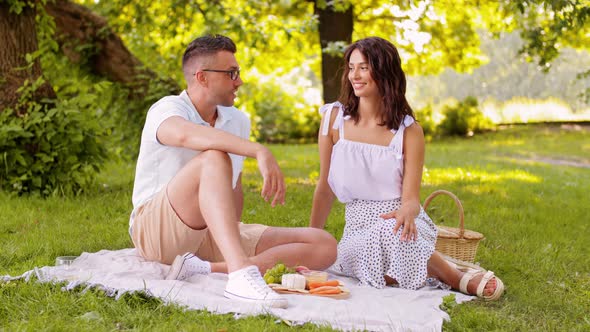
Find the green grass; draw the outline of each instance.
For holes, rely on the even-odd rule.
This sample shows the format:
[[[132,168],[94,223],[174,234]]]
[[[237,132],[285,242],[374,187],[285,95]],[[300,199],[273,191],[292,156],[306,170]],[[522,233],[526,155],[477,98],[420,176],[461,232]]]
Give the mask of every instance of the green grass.
[[[590,164],[590,130],[562,130],[555,127],[532,126],[512,128],[467,139],[447,139],[428,143],[422,197],[437,189],[447,189],[458,195],[464,205],[466,227],[483,233],[486,239],[481,242],[476,260],[499,275],[508,289],[499,302],[489,303],[477,301],[450,307],[451,322],[445,323],[444,329],[450,331],[477,330],[535,331],[556,330],[581,331],[590,329],[590,253],[589,210],[590,168],[565,166],[533,161],[539,158],[564,159]],[[53,265],[56,256],[132,247],[127,232],[134,164],[109,164],[100,177],[97,186],[84,196],[73,198],[55,198],[15,197],[0,191],[0,275],[18,275],[36,266]],[[234,320],[231,315],[215,315],[201,311],[188,311],[139,295],[128,295],[117,301],[99,292],[61,291],[59,285],[18,282],[0,283],[0,330],[128,330],[271,331],[290,328],[268,316]],[[307,226],[318,165],[316,146],[272,146],[283,167],[288,185],[287,205],[272,209],[259,198],[260,181],[254,160],[247,160],[244,181],[246,199],[243,220],[281,226]],[[429,209],[435,221],[454,226],[457,220],[457,211],[448,198],[437,197]],[[341,236],[343,221],[343,205],[337,204],[326,229],[337,237]],[[329,330],[307,324],[293,329],[306,331]]]

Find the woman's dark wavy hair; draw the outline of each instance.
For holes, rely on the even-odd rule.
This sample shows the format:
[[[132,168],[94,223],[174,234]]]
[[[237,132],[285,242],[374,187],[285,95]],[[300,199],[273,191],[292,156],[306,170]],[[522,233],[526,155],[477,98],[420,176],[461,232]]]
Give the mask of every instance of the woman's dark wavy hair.
[[[371,76],[378,86],[379,92],[382,98],[382,103],[379,111],[382,121],[380,124],[385,126],[389,129],[393,129],[397,130],[406,115],[414,117],[414,113],[406,99],[405,95],[406,89],[406,78],[401,66],[401,60],[397,50],[393,44],[383,38],[375,37],[371,37],[359,40],[349,46],[345,51],[343,65],[343,73],[341,81],[341,92],[339,100],[344,106],[344,114],[349,115],[356,123],[360,120],[358,111],[359,99],[355,94],[351,83],[348,78],[349,70],[349,63],[352,52],[357,49],[365,56],[368,62]]]

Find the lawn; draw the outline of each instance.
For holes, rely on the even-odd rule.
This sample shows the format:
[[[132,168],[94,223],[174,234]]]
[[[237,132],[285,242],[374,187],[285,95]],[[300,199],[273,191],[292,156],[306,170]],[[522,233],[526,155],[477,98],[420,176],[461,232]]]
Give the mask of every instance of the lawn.
[[[546,330],[590,331],[590,233],[588,216],[590,209],[590,130],[576,127],[529,126],[510,128],[465,139],[456,138],[437,140],[428,143],[421,198],[438,189],[446,189],[456,194],[464,204],[466,227],[483,233],[486,238],[479,246],[476,261],[501,277],[508,288],[503,298],[494,304],[476,301],[448,308],[452,320],[443,326],[448,331],[473,330],[541,331]],[[53,265],[56,256],[132,247],[127,231],[134,164],[117,162],[107,165],[101,174],[96,187],[80,197],[58,198],[15,197],[0,190],[0,275],[18,275],[36,266]],[[97,291],[83,292],[62,292],[60,286],[18,282],[0,283],[0,330],[152,330],[253,331],[291,329],[270,316],[234,320],[231,315],[213,315],[206,312],[190,311],[139,295],[128,295],[117,301]],[[286,174],[288,193],[286,205],[272,209],[259,197],[260,181],[254,160],[247,160],[244,181],[246,199],[243,220],[281,226],[307,226],[318,166],[316,145],[286,146],[271,146]],[[458,212],[449,199],[437,197],[429,209],[435,221],[454,226]],[[337,204],[326,228],[337,237],[341,237],[343,224],[343,205]],[[307,331],[330,330],[308,324],[294,329]],[[577,166],[568,166],[563,162],[575,162]]]

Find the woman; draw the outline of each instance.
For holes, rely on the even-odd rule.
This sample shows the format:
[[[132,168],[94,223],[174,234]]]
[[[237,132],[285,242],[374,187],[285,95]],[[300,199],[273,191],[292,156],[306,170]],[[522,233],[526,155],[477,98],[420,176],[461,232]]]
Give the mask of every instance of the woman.
[[[340,102],[324,105],[320,110],[323,116],[319,137],[320,177],[314,194],[310,225],[323,229],[335,197],[346,204],[346,224],[342,238],[338,246],[338,258],[333,267],[346,275],[358,278],[361,283],[382,289],[386,284],[397,283],[401,288],[416,289],[423,286],[428,276],[436,278],[455,289],[490,300],[498,300],[504,289],[502,282],[490,272],[472,270],[465,273],[450,265],[434,248],[437,229],[420,205],[419,192],[423,168],[425,144],[422,128],[415,121],[413,112],[405,97],[406,81],[397,50],[390,42],[381,38],[373,37],[357,41],[348,47],[345,53]]]

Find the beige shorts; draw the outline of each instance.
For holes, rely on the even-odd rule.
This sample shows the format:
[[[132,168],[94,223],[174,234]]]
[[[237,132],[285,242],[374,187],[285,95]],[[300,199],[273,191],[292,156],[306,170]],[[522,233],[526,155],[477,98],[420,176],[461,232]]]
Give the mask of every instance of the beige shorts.
[[[149,201],[137,209],[132,226],[132,241],[139,252],[144,258],[166,264],[171,264],[176,256],[189,252],[195,253],[199,258],[212,262],[224,261],[223,256],[207,228],[200,230],[193,229],[184,224],[174,210],[169,201],[165,187]],[[246,254],[250,257],[255,255],[256,247],[261,236],[268,226],[257,224],[244,224],[240,222],[239,229],[242,246]]]

